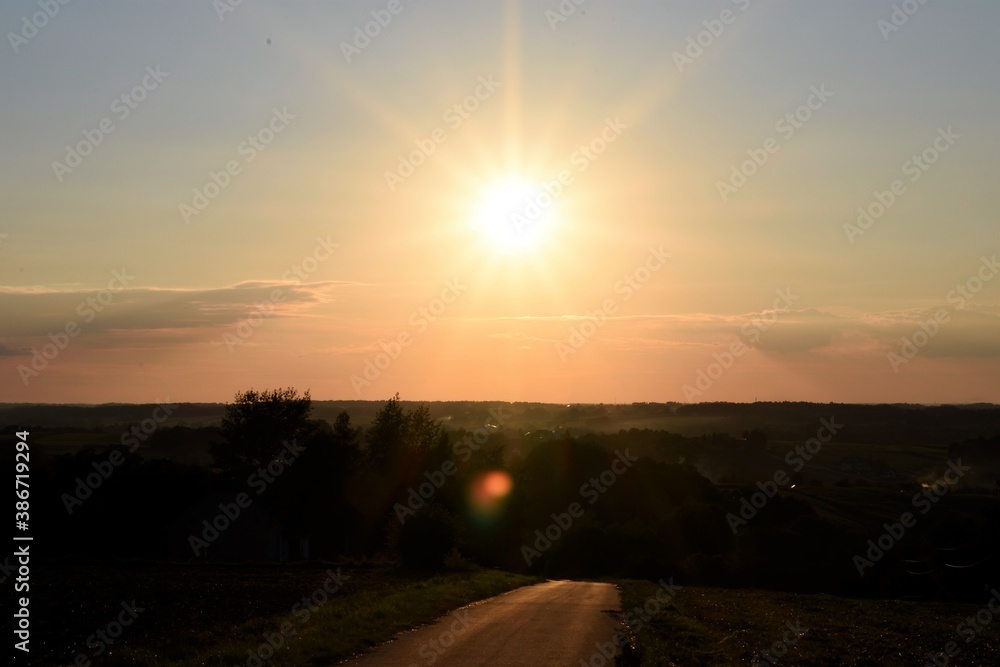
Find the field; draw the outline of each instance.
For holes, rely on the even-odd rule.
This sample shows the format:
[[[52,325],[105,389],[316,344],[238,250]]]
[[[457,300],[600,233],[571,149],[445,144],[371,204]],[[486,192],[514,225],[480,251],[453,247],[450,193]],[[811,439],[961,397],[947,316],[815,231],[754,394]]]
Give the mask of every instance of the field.
[[[674,598],[675,606],[651,616],[648,623],[636,633],[635,665],[646,667],[663,666],[704,667],[769,664],[765,652],[770,653],[775,664],[806,666],[850,665],[860,667],[920,666],[929,663],[928,654],[940,654],[951,641],[961,650],[948,665],[984,666],[996,664],[1000,631],[1000,617],[973,636],[971,628],[960,635],[958,625],[982,609],[979,605],[850,599],[818,595],[785,594],[753,590],[730,590],[707,588],[681,589]],[[658,591],[656,583],[621,580],[623,610],[643,606]]]
[[[538,580],[487,569],[426,577],[410,576],[382,568],[311,564],[302,566],[189,566],[139,565],[44,567],[33,572],[33,608],[37,610],[31,648],[36,664],[70,665],[80,653],[98,665],[227,666],[245,664],[253,655],[268,657],[267,637],[280,646],[267,665],[331,665],[391,638],[395,633],[435,619],[452,609]],[[138,613],[124,616],[129,624],[105,652],[98,631],[106,631],[134,601]],[[287,638],[281,638],[282,623],[289,630]],[[318,594],[325,586],[335,593]],[[312,604],[302,604],[304,597],[313,599]]]

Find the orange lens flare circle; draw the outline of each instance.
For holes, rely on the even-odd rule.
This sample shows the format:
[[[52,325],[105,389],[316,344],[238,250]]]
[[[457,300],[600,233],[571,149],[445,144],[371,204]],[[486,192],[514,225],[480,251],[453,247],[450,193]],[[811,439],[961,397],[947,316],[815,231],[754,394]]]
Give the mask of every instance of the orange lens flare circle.
[[[493,470],[478,474],[470,483],[468,491],[468,497],[473,509],[481,513],[489,514],[498,510],[512,489],[513,481],[508,473],[498,470]]]

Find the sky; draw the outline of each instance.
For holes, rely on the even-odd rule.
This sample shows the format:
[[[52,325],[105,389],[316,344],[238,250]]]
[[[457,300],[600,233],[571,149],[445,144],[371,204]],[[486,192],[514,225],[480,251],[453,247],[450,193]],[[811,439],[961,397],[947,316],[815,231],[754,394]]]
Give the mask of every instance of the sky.
[[[1000,402],[1000,242],[995,201],[1000,145],[1000,5],[994,1],[728,0],[664,2],[588,0],[266,2],[262,0],[97,3],[17,0],[0,4],[0,402],[225,401],[244,389],[292,386],[323,399],[481,400],[616,403],[640,401]]]

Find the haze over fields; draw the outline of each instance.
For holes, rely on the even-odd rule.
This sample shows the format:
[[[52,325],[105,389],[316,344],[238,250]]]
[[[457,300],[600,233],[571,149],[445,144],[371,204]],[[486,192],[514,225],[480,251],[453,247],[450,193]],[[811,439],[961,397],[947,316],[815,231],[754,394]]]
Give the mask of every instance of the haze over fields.
[[[0,6],[3,156],[0,160],[0,402],[225,401],[242,387],[296,385],[320,399],[492,400],[571,402],[693,401],[1000,402],[1000,302],[997,285],[996,174],[1000,5],[990,0],[898,5],[888,1],[541,2],[238,3],[60,3],[50,17],[33,2]]]

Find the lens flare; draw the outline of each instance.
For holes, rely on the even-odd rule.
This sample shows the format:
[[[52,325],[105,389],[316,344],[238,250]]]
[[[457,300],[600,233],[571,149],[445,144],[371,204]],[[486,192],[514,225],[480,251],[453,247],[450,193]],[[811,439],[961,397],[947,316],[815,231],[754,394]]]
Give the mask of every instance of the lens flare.
[[[468,497],[471,508],[476,513],[483,516],[494,516],[502,507],[504,501],[512,489],[513,481],[509,474],[500,470],[493,470],[478,474],[470,483],[468,491]]]

